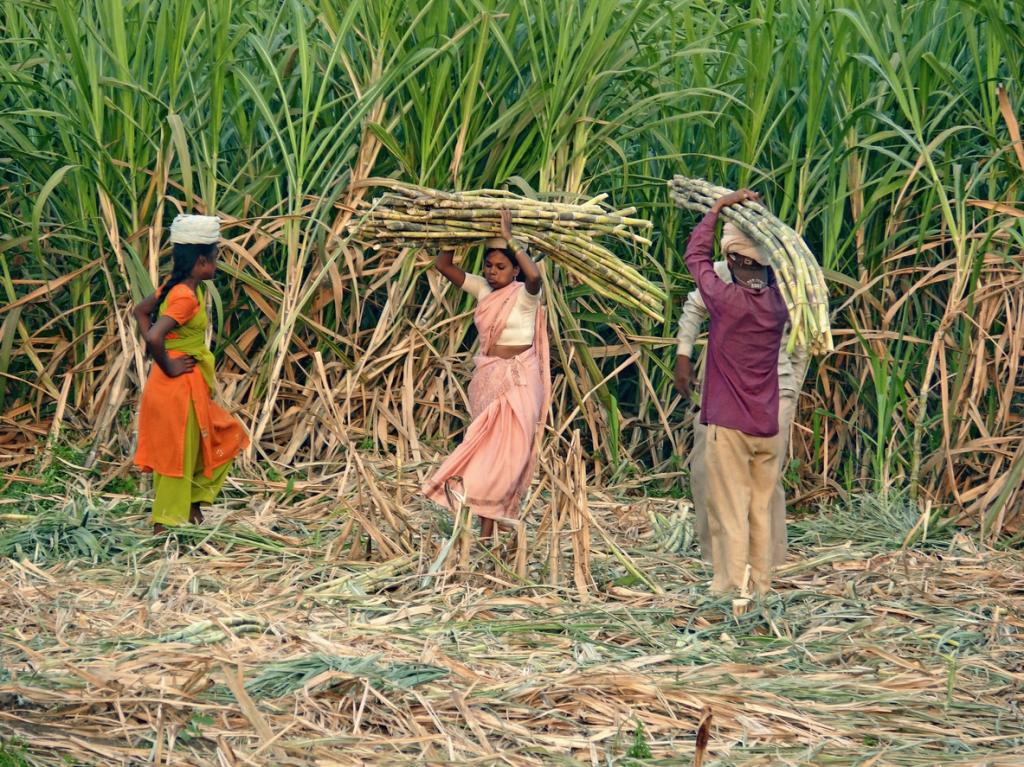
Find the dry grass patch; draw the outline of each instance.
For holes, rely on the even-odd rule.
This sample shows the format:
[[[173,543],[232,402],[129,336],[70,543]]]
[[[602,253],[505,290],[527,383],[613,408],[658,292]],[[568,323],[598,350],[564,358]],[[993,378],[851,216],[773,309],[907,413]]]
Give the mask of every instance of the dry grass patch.
[[[687,524],[679,503],[614,489],[588,492],[574,519],[590,520],[589,562],[580,589],[578,533],[551,518],[567,496],[535,495],[528,533],[530,552],[525,578],[517,578],[504,543],[493,556],[476,546],[468,572],[447,568],[442,577],[423,579],[450,529],[450,522],[414,498],[415,478],[363,458],[368,484],[355,473],[309,482],[237,481],[231,500],[209,514],[210,525],[161,541],[149,538],[142,504],[93,494],[84,478],[70,501],[33,492],[6,499],[0,549],[12,557],[0,562],[0,738],[25,743],[30,764],[317,765],[399,764],[679,764],[693,761],[698,724],[711,712],[706,764],[1011,764],[1024,745],[1022,718],[1024,559],[1019,552],[979,551],[959,533],[908,551],[874,537],[868,542],[841,539],[847,531],[809,517],[793,526],[796,546],[771,599],[734,618],[729,604],[706,597],[706,570],[690,555],[666,552],[658,518]]]

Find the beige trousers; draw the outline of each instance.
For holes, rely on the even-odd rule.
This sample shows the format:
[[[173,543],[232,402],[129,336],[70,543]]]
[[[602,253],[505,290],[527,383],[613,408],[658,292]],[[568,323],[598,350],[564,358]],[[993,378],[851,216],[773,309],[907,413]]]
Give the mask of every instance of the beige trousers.
[[[797,393],[784,390],[780,392],[779,431],[782,438],[779,442],[779,470],[769,508],[771,548],[773,566],[779,566],[785,562],[787,547],[786,507],[785,492],[782,481],[783,469],[787,464],[789,441],[797,403]],[[708,520],[706,445],[708,427],[694,418],[694,443],[690,458],[690,478],[695,517],[695,528],[702,557],[712,563],[713,550]]]
[[[710,536],[713,573],[711,592],[717,594],[739,590],[745,583],[746,567],[750,564],[750,584],[755,593],[763,594],[770,588],[772,565],[772,550],[769,517],[769,507],[778,481],[781,434],[770,437],[755,437],[736,430],[710,424],[706,438],[707,518]]]

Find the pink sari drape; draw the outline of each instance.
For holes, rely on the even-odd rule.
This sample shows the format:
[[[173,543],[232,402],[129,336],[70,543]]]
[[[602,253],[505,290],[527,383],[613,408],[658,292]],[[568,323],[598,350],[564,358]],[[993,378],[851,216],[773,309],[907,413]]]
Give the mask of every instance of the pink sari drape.
[[[484,297],[478,304],[474,317],[480,338],[480,353],[474,360],[476,367],[468,389],[472,420],[461,443],[423,487],[424,494],[438,504],[450,508],[445,491],[445,483],[452,479],[452,489],[476,515],[496,519],[518,518],[521,498],[533,478],[551,395],[550,361],[546,320],[543,307],[538,307],[533,346],[515,357],[505,359],[490,355],[524,286],[515,282]]]

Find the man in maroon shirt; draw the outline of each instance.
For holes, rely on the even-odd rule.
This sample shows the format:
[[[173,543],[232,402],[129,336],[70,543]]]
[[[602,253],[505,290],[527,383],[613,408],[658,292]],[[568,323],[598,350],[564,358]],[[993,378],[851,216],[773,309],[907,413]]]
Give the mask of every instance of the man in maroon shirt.
[[[734,232],[726,256],[735,282],[722,282],[713,268],[713,243],[718,216],[723,207],[761,198],[754,192],[743,189],[720,198],[692,232],[684,258],[710,315],[706,357],[706,371],[701,403],[701,423],[707,425],[706,460],[709,526],[712,540],[713,578],[710,591],[719,594],[743,588],[748,564],[753,591],[762,595],[770,588],[772,557],[768,509],[780,469],[778,440],[782,439],[778,426],[779,395],[778,358],[782,335],[788,316],[766,256],[753,243]]]

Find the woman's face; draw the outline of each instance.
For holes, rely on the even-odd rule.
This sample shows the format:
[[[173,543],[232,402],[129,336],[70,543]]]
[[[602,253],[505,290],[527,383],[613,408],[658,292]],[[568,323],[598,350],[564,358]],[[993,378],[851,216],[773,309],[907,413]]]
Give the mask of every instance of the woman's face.
[[[201,281],[213,279],[217,269],[217,263],[219,254],[218,250],[212,250],[208,255],[197,258],[192,274],[197,279]]]
[[[511,261],[507,254],[500,250],[492,250],[487,252],[484,262],[483,275],[492,290],[497,290],[508,285],[515,279],[519,272],[519,267]]]

